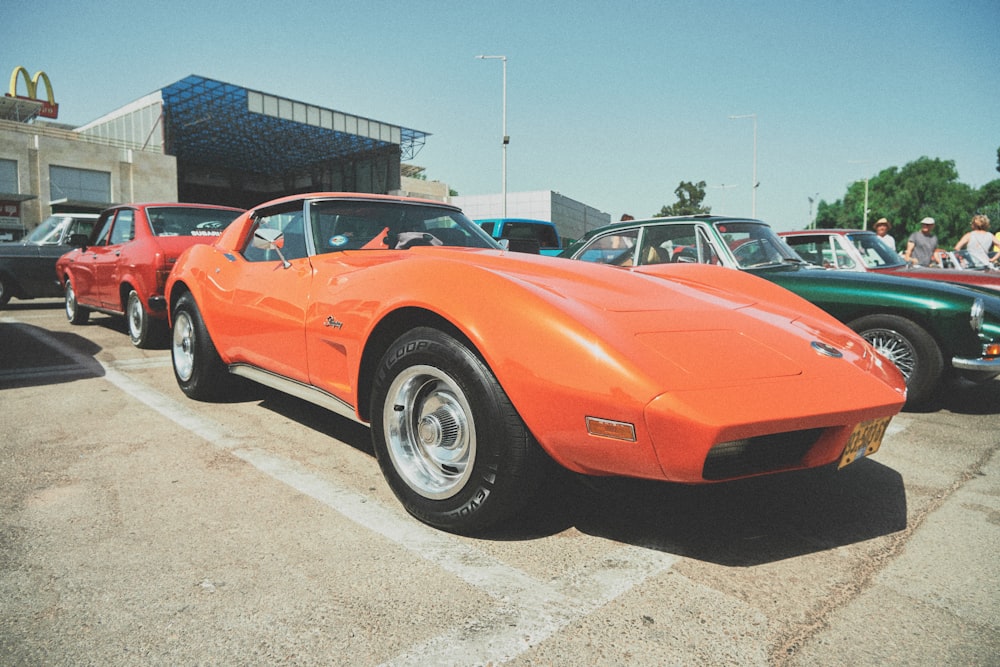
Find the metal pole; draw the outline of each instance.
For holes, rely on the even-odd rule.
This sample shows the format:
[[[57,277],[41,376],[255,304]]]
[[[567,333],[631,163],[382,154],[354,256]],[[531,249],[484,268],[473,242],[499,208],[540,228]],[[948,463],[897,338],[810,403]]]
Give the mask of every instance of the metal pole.
[[[759,184],[757,180],[757,116],[754,112],[753,114],[735,115],[728,116],[732,119],[752,118],[753,122],[753,155],[752,178],[752,217],[756,219],[756,195]]]
[[[507,57],[499,55],[480,55],[476,58],[483,59],[498,59],[502,61],[502,154],[502,217],[507,218],[507,147],[509,143],[509,137],[507,133]]]

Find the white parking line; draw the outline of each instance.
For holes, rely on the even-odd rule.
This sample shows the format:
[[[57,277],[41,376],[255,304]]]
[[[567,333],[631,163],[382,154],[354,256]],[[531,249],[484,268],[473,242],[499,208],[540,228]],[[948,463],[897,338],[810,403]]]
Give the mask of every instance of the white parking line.
[[[412,647],[385,664],[396,666],[436,664],[441,665],[498,664],[514,659],[562,629],[587,616],[650,577],[669,569],[679,559],[674,555],[627,545],[601,557],[598,563],[589,562],[550,581],[541,581],[488,555],[453,536],[430,528],[398,510],[391,510],[358,493],[310,471],[295,462],[249,445],[251,438],[236,437],[217,422],[194,414],[189,408],[117,370],[129,367],[146,368],[146,364],[122,364],[102,364],[107,381],[173,422],[255,467],[260,471],[331,508],[362,527],[372,531],[485,592],[497,601],[497,606],[478,617]],[[92,365],[94,360],[40,331],[31,331],[31,335],[82,366]]]

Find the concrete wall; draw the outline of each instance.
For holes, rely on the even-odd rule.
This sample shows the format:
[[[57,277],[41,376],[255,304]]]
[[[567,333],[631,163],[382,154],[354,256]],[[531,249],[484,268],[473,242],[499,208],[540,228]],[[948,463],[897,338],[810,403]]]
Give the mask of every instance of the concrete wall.
[[[449,188],[447,184],[439,181],[432,181],[404,176],[402,176],[400,189],[392,192],[391,194],[442,201],[448,201],[449,197]]]
[[[33,197],[21,202],[21,222],[30,231],[53,212],[53,199],[58,209],[60,196],[52,193],[49,177],[50,165],[103,172],[110,175],[110,200],[105,202],[88,202],[87,210],[95,210],[114,203],[137,201],[177,201],[177,171],[175,158],[155,151],[142,151],[109,144],[83,136],[73,131],[37,124],[30,124],[0,120],[0,158],[17,161],[18,193],[0,193],[0,200],[7,194]]]

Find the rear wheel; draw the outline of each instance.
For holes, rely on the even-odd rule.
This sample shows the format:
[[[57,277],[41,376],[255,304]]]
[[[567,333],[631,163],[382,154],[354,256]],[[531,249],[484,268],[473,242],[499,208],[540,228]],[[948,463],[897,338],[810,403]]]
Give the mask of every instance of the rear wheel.
[[[65,311],[67,318],[71,324],[77,325],[86,324],[89,319],[90,311],[88,308],[82,306],[78,303],[74,287],[71,279],[67,277],[65,285]]]
[[[125,313],[130,341],[138,348],[147,348],[154,347],[161,339],[164,332],[164,326],[162,322],[151,317],[142,302],[135,290],[130,290],[127,300]]]
[[[866,316],[852,322],[848,325],[872,344],[877,351],[895,364],[905,378],[907,386],[907,405],[914,406],[926,401],[931,395],[943,376],[944,365],[942,353],[933,337],[922,328],[910,320],[898,316],[886,314]]]
[[[12,296],[11,289],[8,283],[4,277],[0,275],[0,307],[5,306],[10,300]]]
[[[425,523],[454,533],[473,534],[509,517],[522,508],[540,482],[548,461],[485,363],[464,344],[437,329],[416,328],[397,339],[384,354],[372,387],[372,432],[374,451],[388,483],[408,512]]]
[[[193,297],[188,293],[180,297],[173,311],[173,328],[171,338],[171,357],[176,380],[183,393],[190,398],[198,400],[212,400],[224,398],[236,385],[234,376],[230,375],[226,366],[222,361],[209,335]]]

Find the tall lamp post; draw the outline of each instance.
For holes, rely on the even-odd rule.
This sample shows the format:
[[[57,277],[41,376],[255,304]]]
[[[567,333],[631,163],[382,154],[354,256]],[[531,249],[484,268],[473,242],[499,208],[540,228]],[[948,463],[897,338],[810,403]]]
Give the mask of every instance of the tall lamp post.
[[[502,61],[503,90],[502,95],[502,217],[507,218],[507,147],[509,143],[509,137],[507,133],[507,57],[502,55],[478,55],[477,59],[496,59]]]
[[[752,118],[753,122],[753,160],[752,183],[752,217],[756,219],[756,194],[759,184],[757,180],[757,116],[754,112],[753,114],[733,115],[729,116],[730,119],[737,119]]]
[[[866,230],[868,229],[867,225],[869,209],[869,177],[866,176],[864,180],[865,184],[865,190],[863,208],[863,225],[862,229]],[[851,164],[867,164],[869,160],[853,160],[848,163]]]

